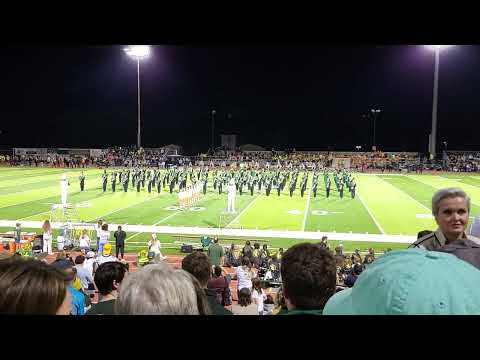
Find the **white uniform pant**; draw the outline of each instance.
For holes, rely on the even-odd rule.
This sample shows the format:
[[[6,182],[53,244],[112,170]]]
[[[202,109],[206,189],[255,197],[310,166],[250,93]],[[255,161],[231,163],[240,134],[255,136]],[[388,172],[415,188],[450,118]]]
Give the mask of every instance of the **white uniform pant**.
[[[235,195],[230,195],[229,193],[228,197],[227,212],[235,212]]]
[[[43,252],[47,252],[48,254],[52,254],[52,238],[46,238],[46,236],[43,240]]]

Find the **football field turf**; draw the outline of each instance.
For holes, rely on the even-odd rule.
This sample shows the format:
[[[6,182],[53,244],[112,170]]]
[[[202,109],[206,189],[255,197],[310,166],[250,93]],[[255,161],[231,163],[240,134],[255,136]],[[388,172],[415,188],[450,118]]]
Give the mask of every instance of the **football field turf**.
[[[66,172],[70,183],[68,202],[77,205],[78,221],[91,222],[102,219],[111,224],[180,226],[204,228],[226,228],[363,234],[414,235],[420,230],[437,228],[431,213],[431,199],[434,192],[441,187],[462,187],[472,199],[471,216],[477,215],[480,204],[480,176],[459,174],[416,175],[412,174],[354,174],[357,185],[357,195],[353,200],[347,190],[341,200],[334,184],[329,198],[325,197],[323,175],[319,176],[317,197],[310,190],[312,175],[310,173],[306,193],[301,198],[298,186],[293,196],[289,197],[288,184],[279,197],[275,188],[267,198],[264,188],[259,192],[257,187],[252,197],[246,188],[242,195],[236,192],[236,214],[225,214],[227,196],[225,192],[220,195],[214,190],[210,178],[207,192],[192,209],[179,211],[177,191],[170,195],[167,186],[158,194],[155,187],[149,195],[146,185],[139,193],[130,185],[126,194],[118,182],[115,194],[111,190],[110,176],[106,193],[101,191],[101,169],[85,169],[85,191],[80,192],[78,177],[82,169],[24,168],[0,168],[0,220],[41,221],[49,218],[51,206],[60,202],[60,190],[59,181],[62,174]],[[149,234],[129,233],[126,244],[135,248],[135,243],[144,243]],[[277,239],[276,243],[286,247],[292,243],[291,239]],[[380,248],[398,247],[384,242]],[[173,243],[173,237],[169,236],[161,241]],[[407,244],[398,244],[403,248]]]

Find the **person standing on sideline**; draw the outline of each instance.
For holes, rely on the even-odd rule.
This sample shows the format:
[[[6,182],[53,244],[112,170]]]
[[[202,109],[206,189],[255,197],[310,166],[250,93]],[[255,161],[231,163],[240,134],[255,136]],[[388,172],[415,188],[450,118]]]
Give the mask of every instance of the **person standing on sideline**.
[[[20,223],[16,223],[15,234],[15,241],[16,251],[18,251],[20,247],[21,239],[21,225]]]
[[[43,252],[47,252],[49,255],[53,254],[52,249],[52,236],[53,238],[51,226],[49,220],[45,220],[45,221],[42,226],[43,232]]]
[[[208,251],[208,256],[209,256],[212,267],[219,266],[223,266],[224,260],[224,252],[223,247],[217,242],[219,241],[218,237],[214,237],[214,243],[209,246]]]
[[[118,226],[118,229],[114,234],[116,249],[116,258],[119,259],[119,254],[120,252],[121,256],[122,261],[124,257],[124,249],[126,236],[126,232],[122,230],[122,226]]]
[[[96,249],[97,253],[102,253],[99,250],[99,246],[100,234],[102,226],[103,221],[102,220],[98,220],[97,224],[95,225],[96,237]]]
[[[79,175],[80,187],[80,191],[82,192],[84,191],[85,181],[85,177],[83,173],[83,172],[82,170],[80,177]]]
[[[103,222],[100,232],[99,241],[99,245],[97,253],[99,253],[101,254],[106,243],[108,242],[110,233],[109,234],[108,228],[108,224],[104,223]]]

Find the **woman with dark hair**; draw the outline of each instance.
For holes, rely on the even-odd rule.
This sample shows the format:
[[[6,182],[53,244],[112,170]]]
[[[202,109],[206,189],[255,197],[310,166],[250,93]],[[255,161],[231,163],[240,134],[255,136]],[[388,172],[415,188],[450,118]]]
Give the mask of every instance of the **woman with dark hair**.
[[[67,286],[65,276],[61,271],[43,262],[29,259],[10,259],[0,262],[0,314],[45,315],[70,315],[70,297],[67,291]]]
[[[264,291],[261,286],[261,282],[259,278],[255,278],[252,282],[253,285],[252,298],[254,302],[257,306],[258,314],[263,316],[264,312],[264,301],[265,301],[267,297]]]
[[[238,304],[232,305],[232,313],[235,315],[258,315],[257,305],[252,301],[251,292],[248,288],[243,288],[239,291]]]
[[[256,277],[256,275],[249,258],[245,256],[241,260],[241,266],[236,268],[236,273],[233,278],[237,280],[237,292],[244,288],[252,290],[252,279]]]

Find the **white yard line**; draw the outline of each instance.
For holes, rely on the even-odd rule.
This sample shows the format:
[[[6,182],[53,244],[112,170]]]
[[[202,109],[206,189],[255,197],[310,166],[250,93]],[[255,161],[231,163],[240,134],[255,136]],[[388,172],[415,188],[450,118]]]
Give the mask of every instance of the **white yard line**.
[[[432,211],[432,210],[414,198],[404,191],[393,185],[383,179],[380,178],[381,180],[389,185],[397,191],[403,194],[413,201],[417,203],[421,206],[428,211],[429,215]]]
[[[310,203],[312,187],[313,187],[313,180],[311,186],[309,189],[309,191],[306,206],[305,208],[303,221],[301,231],[305,231],[305,229],[308,213]]]
[[[161,219],[157,222],[152,225],[153,226],[155,226],[161,223],[178,214],[185,211],[177,211],[172,214],[171,214],[166,217]],[[125,243],[128,240],[133,238],[142,233],[140,232],[138,232],[133,235],[125,239]],[[204,200],[212,196],[212,194],[202,197],[201,199],[197,204],[201,203]]]
[[[381,234],[385,234],[384,230],[383,229],[366,204],[363,200],[359,192],[357,191],[356,190],[356,195],[361,202],[374,222]]]
[[[436,189],[440,189],[443,188],[423,181],[416,178],[410,178],[416,181],[426,185],[432,187]],[[480,206],[480,204],[475,202],[471,199],[471,203],[475,205]],[[470,186],[475,187],[477,187],[472,185],[464,183],[460,183],[460,184]],[[450,178],[449,180],[451,180]],[[455,182],[457,182],[456,180]],[[459,187],[458,185],[457,187]]]
[[[261,194],[258,194],[245,208],[241,211],[237,217],[233,219],[230,223],[225,226],[227,228],[241,217],[242,214],[248,209],[249,209],[252,204],[259,198]]]
[[[48,210],[46,211],[31,215],[30,216],[19,219],[17,220],[23,220],[43,214],[52,212],[50,211],[52,210]],[[99,197],[92,200],[92,201],[98,199],[102,198],[108,195],[112,195],[110,194],[106,194]],[[86,201],[79,201],[81,202],[73,203],[72,203],[73,205],[78,204],[85,202]],[[85,200],[88,201],[90,200]]]
[[[137,202],[125,207],[121,208],[115,210],[102,215],[102,216],[97,217],[89,220],[87,221],[96,221],[97,219],[101,219],[107,216],[118,212],[129,208],[134,206],[142,204],[152,200],[156,199],[156,197],[154,198],[144,199],[143,201]]]

